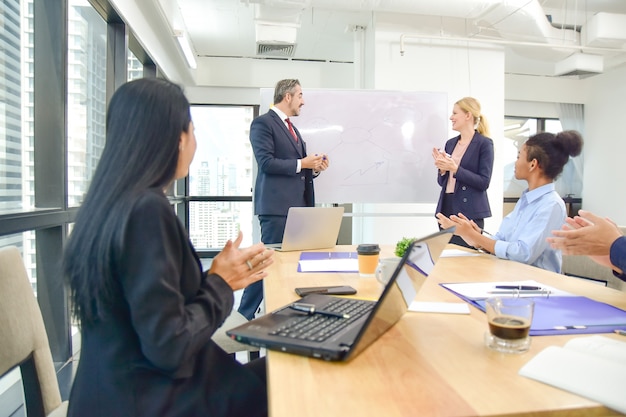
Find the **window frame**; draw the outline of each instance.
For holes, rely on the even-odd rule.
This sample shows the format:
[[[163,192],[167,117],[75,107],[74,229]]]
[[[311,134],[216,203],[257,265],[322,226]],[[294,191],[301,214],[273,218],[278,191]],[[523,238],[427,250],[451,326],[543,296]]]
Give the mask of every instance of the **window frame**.
[[[30,207],[0,213],[0,237],[31,231],[35,231],[37,283],[37,298],[45,325],[54,362],[59,367],[72,358],[73,354],[69,290],[66,285],[58,285],[64,281],[61,273],[60,262],[69,227],[75,220],[78,207],[68,207],[67,158],[68,24],[68,10],[70,6],[67,0],[33,0],[32,9],[33,17],[33,84],[29,89],[33,95],[33,147],[37,150],[33,153],[35,170],[34,183],[35,209]],[[108,42],[114,42],[115,48],[107,48],[107,104],[113,91],[126,80],[128,48],[142,63],[144,76],[157,76],[158,68],[107,0],[89,0],[90,4],[102,17],[107,24]],[[126,30],[129,40],[126,46]]]

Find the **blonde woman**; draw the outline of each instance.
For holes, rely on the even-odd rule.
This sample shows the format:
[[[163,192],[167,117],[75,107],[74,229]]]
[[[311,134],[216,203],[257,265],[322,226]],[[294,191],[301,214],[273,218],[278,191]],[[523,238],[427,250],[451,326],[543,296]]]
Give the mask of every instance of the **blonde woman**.
[[[484,218],[491,216],[491,212],[487,192],[491,179],[494,160],[494,150],[493,141],[489,137],[489,130],[487,122],[481,111],[480,103],[475,98],[465,97],[455,102],[450,118],[453,130],[458,131],[459,135],[447,141],[444,149],[433,149],[434,164],[438,170],[437,181],[442,188],[435,213],[440,213],[447,217],[462,212],[482,229],[484,225]],[[454,235],[450,243],[465,246],[470,246],[460,236]]]

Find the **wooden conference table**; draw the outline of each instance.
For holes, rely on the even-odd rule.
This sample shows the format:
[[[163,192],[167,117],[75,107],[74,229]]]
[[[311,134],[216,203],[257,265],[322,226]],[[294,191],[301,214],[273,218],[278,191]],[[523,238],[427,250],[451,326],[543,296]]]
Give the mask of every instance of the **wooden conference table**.
[[[492,351],[484,346],[483,337],[487,327],[484,313],[470,306],[471,314],[467,315],[408,312],[397,324],[351,361],[344,363],[327,362],[275,351],[267,352],[270,417],[389,416],[597,416],[616,415],[613,411],[593,401],[518,375],[518,369],[548,345],[563,345],[572,338],[586,335],[533,336],[530,351],[523,354],[504,354]],[[533,280],[626,309],[626,293],[489,255],[470,257],[442,257],[415,299],[424,301],[461,302],[459,298],[440,286],[439,283],[458,282]],[[297,273],[300,252],[275,252],[275,260],[264,283],[266,311],[271,311],[299,298],[294,291],[296,286],[351,285],[359,291],[354,297],[376,299],[382,289],[374,278],[360,278],[356,273]],[[393,256],[393,246],[382,247],[381,257]],[[355,251],[355,246],[337,246],[333,251]],[[614,333],[606,337],[625,338]]]

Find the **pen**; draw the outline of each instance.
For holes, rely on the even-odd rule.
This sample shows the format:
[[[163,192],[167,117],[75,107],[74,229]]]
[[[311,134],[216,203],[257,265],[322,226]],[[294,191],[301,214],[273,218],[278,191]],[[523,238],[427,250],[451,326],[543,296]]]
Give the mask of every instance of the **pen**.
[[[569,325],[565,326],[554,326],[553,329],[556,330],[561,330],[576,329],[578,330],[587,329],[588,326],[584,325]]]
[[[496,289],[517,290],[527,291],[528,290],[542,290],[542,287],[523,285],[496,285],[495,287]]]
[[[351,317],[348,314],[338,313],[330,311],[317,310],[313,304],[303,303],[292,303],[289,307],[294,310],[307,313],[309,315],[317,314],[347,319]]]
[[[626,336],[626,331],[618,329],[617,329],[613,331],[615,332],[615,333],[622,336]]]
[[[550,294],[550,291],[546,290],[520,290],[514,289],[516,290],[510,290],[490,291],[487,293],[492,294]]]

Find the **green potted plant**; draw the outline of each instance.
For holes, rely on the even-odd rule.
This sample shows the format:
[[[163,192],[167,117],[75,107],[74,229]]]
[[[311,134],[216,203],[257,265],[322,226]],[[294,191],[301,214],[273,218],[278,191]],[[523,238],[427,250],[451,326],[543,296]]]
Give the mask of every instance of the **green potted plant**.
[[[411,242],[417,238],[411,238],[403,237],[402,239],[397,242],[396,247],[394,252],[396,256],[401,257],[403,256]]]

